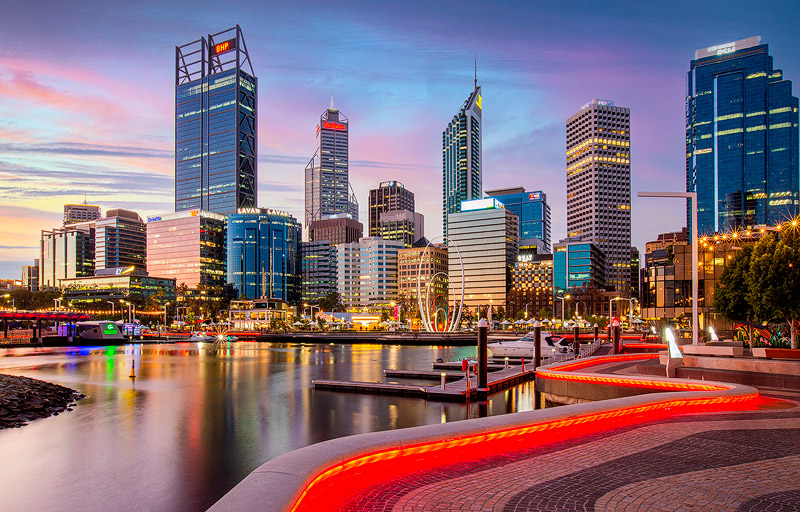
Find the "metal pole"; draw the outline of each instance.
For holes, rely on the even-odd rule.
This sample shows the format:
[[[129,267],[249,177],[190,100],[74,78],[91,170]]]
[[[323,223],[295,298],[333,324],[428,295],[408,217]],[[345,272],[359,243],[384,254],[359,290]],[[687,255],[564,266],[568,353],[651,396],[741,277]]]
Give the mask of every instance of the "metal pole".
[[[577,359],[580,353],[580,342],[579,338],[580,334],[580,328],[578,324],[576,324],[573,331],[573,350]]]
[[[533,323],[534,329],[534,360],[533,364],[534,366],[534,370],[541,365],[541,350],[541,325],[538,320]]]
[[[478,324],[478,363],[479,367],[478,382],[477,386],[479,391],[485,391],[488,387],[487,373],[488,343],[488,323],[485,319],[481,319]]]
[[[693,192],[690,198],[692,202],[692,229],[691,233],[692,257],[692,292],[693,296],[692,303],[692,309],[693,319],[692,323],[693,333],[693,345],[698,345],[698,300],[699,296],[698,291],[698,241],[697,208],[697,194]]]

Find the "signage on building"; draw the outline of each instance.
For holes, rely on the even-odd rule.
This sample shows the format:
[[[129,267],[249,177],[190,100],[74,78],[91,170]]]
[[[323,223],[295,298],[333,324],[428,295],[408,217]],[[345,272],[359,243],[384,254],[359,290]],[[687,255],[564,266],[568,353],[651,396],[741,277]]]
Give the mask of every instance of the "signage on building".
[[[191,210],[190,215],[191,216],[197,216],[199,212],[198,210]]]
[[[235,49],[236,39],[234,38],[214,45],[211,50],[212,55],[217,55],[231,51]]]
[[[529,262],[533,261],[533,255],[531,254],[519,254],[517,258],[518,262]]]
[[[461,212],[487,209],[494,209],[505,208],[504,204],[498,200],[494,198],[487,198],[483,199],[471,200],[461,202]]]
[[[152,222],[161,221],[163,217],[159,216],[151,216],[153,217],[148,216],[147,220],[148,222]]]
[[[327,129],[340,130],[346,130],[346,125],[338,123],[324,121],[323,128]]]
[[[538,191],[529,194],[529,200],[541,200],[541,193],[542,192]]]

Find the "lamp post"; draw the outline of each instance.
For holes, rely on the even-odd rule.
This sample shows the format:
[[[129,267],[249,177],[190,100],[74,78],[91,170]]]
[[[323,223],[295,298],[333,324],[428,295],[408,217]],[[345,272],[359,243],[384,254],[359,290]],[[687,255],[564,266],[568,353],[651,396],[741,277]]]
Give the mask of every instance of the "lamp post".
[[[56,310],[60,309],[61,305],[61,300],[63,300],[59,298],[57,299],[53,299],[54,301],[54,310]]]
[[[165,302],[164,307],[164,329],[166,332],[167,328],[167,307],[169,304],[169,302]]]
[[[638,197],[656,197],[679,198],[690,199],[692,203],[691,214],[692,276],[692,329],[693,345],[698,345],[698,240],[697,205],[697,192],[638,192]]]
[[[105,301],[108,303],[112,305],[112,316],[111,314],[112,319],[112,321],[115,316],[115,303],[112,301]]]

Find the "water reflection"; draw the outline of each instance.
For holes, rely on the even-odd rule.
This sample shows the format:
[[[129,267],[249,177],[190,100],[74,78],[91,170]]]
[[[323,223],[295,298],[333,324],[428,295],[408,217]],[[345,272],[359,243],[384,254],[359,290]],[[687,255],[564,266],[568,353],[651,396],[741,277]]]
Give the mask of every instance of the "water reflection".
[[[21,429],[0,431],[0,471],[3,475],[5,510],[205,510],[257,466],[275,456],[306,445],[351,434],[459,420],[533,408],[533,388],[530,382],[494,396],[489,402],[464,404],[429,402],[415,398],[353,394],[311,389],[311,379],[383,381],[383,368],[428,370],[435,359],[453,360],[476,355],[476,347],[401,347],[397,346],[308,344],[297,345],[242,343],[219,346],[183,343],[179,344],[45,349],[1,349],[0,371],[51,381],[78,389],[88,396],[71,412],[32,423]],[[128,378],[133,363],[137,379]]]

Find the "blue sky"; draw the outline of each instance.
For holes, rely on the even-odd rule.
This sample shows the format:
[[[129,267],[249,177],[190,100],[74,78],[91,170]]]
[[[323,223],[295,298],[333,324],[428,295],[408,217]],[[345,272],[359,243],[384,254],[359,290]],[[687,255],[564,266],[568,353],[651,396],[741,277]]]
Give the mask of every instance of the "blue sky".
[[[416,194],[417,207],[426,217],[426,235],[441,233],[441,132],[471,91],[475,51],[484,105],[483,160],[484,189],[519,185],[546,192],[552,208],[553,241],[565,235],[565,119],[595,96],[631,108],[632,216],[633,243],[641,249],[661,232],[680,229],[684,223],[683,204],[676,200],[637,199],[639,190],[681,190],[685,187],[684,79],[695,49],[761,34],[788,80],[800,79],[800,53],[795,32],[800,6],[797,2],[742,3],[720,2],[629,3],[440,2],[150,2],[20,2],[5,6],[0,22],[0,277],[19,277],[20,267],[36,257],[40,230],[59,226],[64,203],[87,200],[107,208],[130,208],[145,216],[173,210],[173,171],[174,47],[240,23],[259,81],[259,206],[285,210],[303,219],[303,169],[314,150],[314,129],[333,92],[336,105],[351,121],[351,179],[365,218],[368,191],[382,181],[398,179]]]

